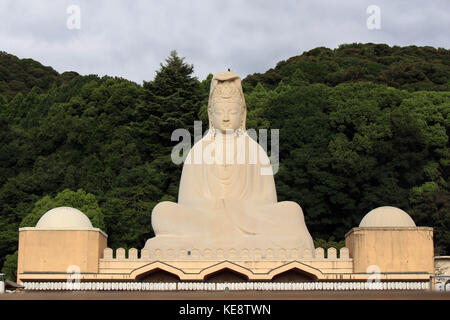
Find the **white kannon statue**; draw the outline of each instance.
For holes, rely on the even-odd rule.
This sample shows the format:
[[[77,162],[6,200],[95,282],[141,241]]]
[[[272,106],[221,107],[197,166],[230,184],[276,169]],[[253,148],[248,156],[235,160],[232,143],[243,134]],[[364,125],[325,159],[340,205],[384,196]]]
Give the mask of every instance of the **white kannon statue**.
[[[289,201],[277,202],[277,198],[272,167],[264,149],[246,133],[246,105],[239,76],[232,72],[220,72],[212,78],[208,108],[210,130],[202,139],[195,144],[188,154],[183,167],[179,191],[178,203],[164,201],[154,207],[152,214],[152,225],[156,236],[146,241],[145,249],[216,249],[220,248],[249,249],[283,248],[300,250],[309,249],[314,253],[314,245],[305,223],[302,209],[297,203]]]

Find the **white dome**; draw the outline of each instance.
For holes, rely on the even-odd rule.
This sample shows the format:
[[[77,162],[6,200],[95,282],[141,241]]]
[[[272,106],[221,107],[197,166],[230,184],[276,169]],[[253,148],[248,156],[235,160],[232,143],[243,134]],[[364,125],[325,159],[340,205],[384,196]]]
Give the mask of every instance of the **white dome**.
[[[385,206],[374,209],[365,215],[361,221],[359,227],[414,227],[416,226],[412,218],[404,211],[398,208],[389,206]]]
[[[68,207],[57,207],[46,212],[39,220],[36,225],[36,228],[41,229],[92,229],[93,227],[89,219],[85,214],[78,210],[74,208]]]

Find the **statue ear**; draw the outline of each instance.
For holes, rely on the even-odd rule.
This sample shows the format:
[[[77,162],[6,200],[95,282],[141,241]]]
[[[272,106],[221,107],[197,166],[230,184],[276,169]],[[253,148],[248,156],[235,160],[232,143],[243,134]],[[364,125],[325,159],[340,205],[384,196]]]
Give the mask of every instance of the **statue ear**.
[[[246,130],[246,123],[247,107],[246,109],[245,99],[244,102],[242,106],[241,122],[240,129],[245,132]]]
[[[245,131],[245,127],[246,123],[245,118],[245,111],[244,114],[242,116],[240,128],[242,131]]]
[[[208,115],[209,124],[209,128],[213,129],[212,113],[213,101],[212,101],[214,89],[218,83],[218,80],[214,78],[213,78],[211,82],[207,109]]]
[[[210,129],[214,129],[212,118],[211,106],[209,104],[207,108],[208,115],[209,127]]]

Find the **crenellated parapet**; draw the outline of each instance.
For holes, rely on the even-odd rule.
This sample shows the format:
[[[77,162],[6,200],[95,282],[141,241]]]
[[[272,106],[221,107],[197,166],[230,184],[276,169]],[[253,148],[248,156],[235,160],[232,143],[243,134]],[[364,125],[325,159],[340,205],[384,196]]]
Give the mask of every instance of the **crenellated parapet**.
[[[270,248],[262,249],[258,248],[254,249],[245,249],[223,248],[213,249],[207,248],[202,250],[194,248],[192,249],[156,249],[152,250],[146,249],[138,250],[134,248],[129,249],[127,254],[125,248],[119,248],[114,251],[110,248],[105,248],[101,261],[222,261],[226,260],[231,261],[292,261],[296,260],[301,261],[351,261],[348,248],[341,248],[338,256],[338,249],[329,247],[326,251],[322,248],[316,248],[313,253],[310,249],[305,249],[301,252],[297,249],[278,249]]]

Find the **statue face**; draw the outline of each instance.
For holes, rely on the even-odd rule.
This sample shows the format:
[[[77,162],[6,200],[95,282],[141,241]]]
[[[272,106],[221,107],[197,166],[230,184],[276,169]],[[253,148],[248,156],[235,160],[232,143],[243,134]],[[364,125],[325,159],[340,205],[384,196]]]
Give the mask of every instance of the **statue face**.
[[[239,129],[241,122],[242,112],[241,105],[237,102],[214,102],[212,109],[212,121],[214,128],[223,131],[221,132],[226,132],[226,130],[234,130]]]

